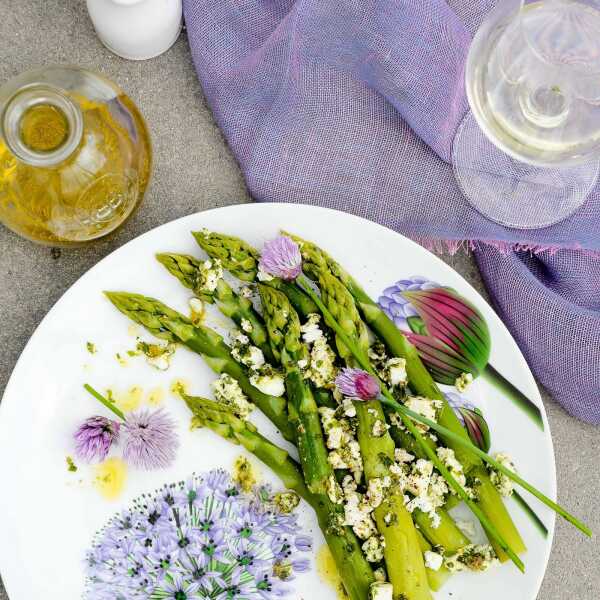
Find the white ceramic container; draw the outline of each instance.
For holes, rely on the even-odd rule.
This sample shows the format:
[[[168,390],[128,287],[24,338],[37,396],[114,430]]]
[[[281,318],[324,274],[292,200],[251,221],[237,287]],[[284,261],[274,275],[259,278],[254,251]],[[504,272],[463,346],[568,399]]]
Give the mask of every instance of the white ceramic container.
[[[121,57],[132,60],[144,60],[158,56],[170,48],[179,36],[182,26],[182,0],[87,0],[88,11],[99,38],[108,49]]]

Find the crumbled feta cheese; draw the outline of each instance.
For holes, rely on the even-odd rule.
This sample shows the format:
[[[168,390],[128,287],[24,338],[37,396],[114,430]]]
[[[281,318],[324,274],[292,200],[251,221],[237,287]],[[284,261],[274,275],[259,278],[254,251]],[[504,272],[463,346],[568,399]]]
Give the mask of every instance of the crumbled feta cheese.
[[[412,462],[415,458],[415,456],[409,453],[403,448],[395,448],[395,459],[397,463],[403,464]]]
[[[250,340],[246,335],[238,334],[233,338],[232,343],[231,355],[235,360],[251,369],[256,370],[263,366],[265,363],[265,359],[262,350],[259,348],[250,344]]]
[[[424,552],[425,566],[434,571],[438,571],[441,567],[443,563],[443,557],[440,553],[429,551]]]
[[[368,505],[372,509],[378,508],[381,504],[383,502],[385,489],[390,485],[389,477],[384,479],[380,478],[373,478],[369,480],[366,494],[365,495],[364,500]]]
[[[336,417],[336,410],[325,407],[320,407],[319,411],[324,432],[326,436],[326,442],[327,446],[331,451],[328,456],[329,462],[334,469],[348,469],[352,472],[355,479],[359,482],[363,469],[362,456],[360,451],[360,447],[354,436],[353,428],[348,419]]]
[[[136,347],[137,352],[141,352],[146,358],[146,362],[153,367],[159,370],[163,371],[168,369],[172,358],[176,350],[176,345],[172,343],[149,343],[139,340]]]
[[[337,374],[337,369],[335,365],[335,360],[336,356],[324,337],[321,337],[314,342],[310,350],[309,361],[309,365],[304,374],[304,377],[311,380],[316,387],[328,387],[332,388]]]
[[[373,574],[376,582],[378,582],[383,583],[387,581],[387,575],[384,568],[383,567],[379,567],[373,571]]]
[[[369,592],[369,600],[393,600],[393,588],[392,584],[384,582],[375,582],[370,585]]]
[[[251,322],[247,319],[243,318],[241,322],[241,327],[244,332],[251,333],[253,330],[253,326]]]
[[[346,496],[346,502],[344,505],[344,524],[350,526],[359,538],[365,540],[377,533],[376,526],[371,515],[372,509],[370,506],[362,501],[361,495],[355,492]]]
[[[380,419],[376,419],[373,423],[371,432],[373,437],[382,437],[387,431],[389,427],[385,422]]]
[[[444,558],[444,563],[447,569],[452,572],[457,572],[466,570],[477,571],[486,571],[494,564],[498,562],[497,558],[493,549],[490,545],[471,545],[463,547],[459,552]]]
[[[442,520],[437,513],[437,509],[443,506],[445,502],[445,497],[448,492],[448,488],[444,480],[438,473],[433,471],[433,463],[424,459],[419,459],[411,465],[411,470],[405,480],[404,489],[414,496],[408,500],[406,506],[408,511],[412,513],[416,508],[430,516],[433,528],[437,528]]]
[[[245,286],[243,286],[239,291],[239,295],[244,298],[248,299],[252,297],[252,291],[249,287]]]
[[[385,364],[386,379],[392,387],[403,385],[407,384],[406,360],[402,358],[391,358]]]
[[[335,504],[342,504],[344,500],[344,493],[341,487],[338,483],[334,475],[332,473],[326,481],[326,492],[330,500]]]
[[[455,381],[455,385],[456,389],[460,392],[465,392],[474,379],[472,374],[467,372],[463,372]]]
[[[321,329],[319,325],[321,319],[320,315],[316,313],[313,313],[309,315],[307,320],[305,324],[301,326],[302,338],[305,343],[309,345],[324,337]]]
[[[490,478],[492,483],[503,497],[509,497],[513,494],[514,488],[513,482],[507,475],[496,469],[490,467]],[[498,453],[493,457],[506,468],[516,473],[517,471],[514,463],[512,459],[508,454],[502,453]]]
[[[257,274],[257,279],[262,282],[266,282],[271,281],[275,278],[269,274],[260,268],[259,267]]]
[[[366,559],[369,562],[379,562],[383,560],[385,543],[383,536],[377,535],[373,535],[362,544],[362,549]]]
[[[306,359],[302,359],[297,362],[298,368],[302,371],[303,371],[307,368],[308,364],[308,360]]]
[[[345,475],[342,481],[342,488],[346,496],[357,490],[357,483],[354,478],[350,475]]]
[[[190,309],[192,313],[192,321],[196,317],[203,315],[205,311],[204,303],[201,299],[196,297],[189,298],[189,303]]]
[[[242,418],[246,418],[254,408],[253,404],[249,402],[238,383],[234,378],[227,374],[223,373],[220,377],[211,383],[216,400],[231,407],[238,416]]]
[[[211,293],[215,291],[219,281],[223,276],[223,269],[219,260],[214,260],[208,259],[201,264],[196,274],[196,277],[194,285],[194,290],[199,293]]]
[[[437,421],[437,411],[442,405],[442,401],[430,399],[418,396],[411,396],[406,400],[405,405],[407,408],[432,421]],[[426,425],[418,422],[414,424],[421,432],[425,432],[430,428]]]
[[[456,459],[454,450],[443,447],[437,447],[437,455],[440,460],[448,470],[450,473],[463,488],[466,486],[466,476],[465,476],[462,464]],[[450,493],[456,494],[453,488]]]
[[[356,409],[354,403],[351,398],[344,397],[342,401],[342,406],[343,414],[347,417],[352,418],[356,416]]]
[[[276,493],[273,497],[272,501],[275,506],[280,513],[284,514],[288,514],[292,512],[300,503],[300,499],[299,495],[295,492],[288,490],[287,491]]]
[[[271,365],[265,363],[259,369],[252,372],[249,379],[252,385],[264,394],[275,397],[282,397],[285,393],[285,381],[283,375],[271,367]]]

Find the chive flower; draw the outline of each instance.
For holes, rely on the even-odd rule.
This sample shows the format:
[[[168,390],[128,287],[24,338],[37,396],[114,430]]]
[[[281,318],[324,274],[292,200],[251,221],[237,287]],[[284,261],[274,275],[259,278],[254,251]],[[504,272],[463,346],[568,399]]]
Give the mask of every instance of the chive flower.
[[[151,470],[168,467],[175,459],[179,443],[176,431],[176,425],[172,418],[162,409],[153,412],[145,409],[129,414],[123,424],[124,438],[123,458],[130,464],[135,467],[147,470]]]
[[[141,496],[129,507],[114,515],[96,536],[86,556],[86,586],[84,596],[86,600],[125,600],[160,599],[187,600],[204,598],[273,600],[293,595],[289,583],[296,573],[306,572],[310,563],[300,558],[298,550],[310,547],[310,539],[302,534],[295,514],[282,514],[275,508],[272,492],[263,487],[260,493],[244,493],[224,470],[214,470],[203,476],[194,475],[184,482],[166,485],[155,492]]]
[[[273,277],[277,277],[287,281],[295,280],[299,276],[302,271],[302,258],[298,244],[287,236],[279,236],[278,237],[265,243],[263,249],[259,263],[259,269],[264,272]]]
[[[378,397],[380,393],[380,385],[376,378],[372,375],[361,369],[344,368],[336,378],[335,383],[340,393],[347,397],[357,400],[366,401],[374,399]]]
[[[92,416],[84,421],[77,429],[74,434],[75,446],[75,453],[78,458],[87,462],[103,461],[107,456],[113,444],[118,440],[120,432],[120,423],[102,416]]]

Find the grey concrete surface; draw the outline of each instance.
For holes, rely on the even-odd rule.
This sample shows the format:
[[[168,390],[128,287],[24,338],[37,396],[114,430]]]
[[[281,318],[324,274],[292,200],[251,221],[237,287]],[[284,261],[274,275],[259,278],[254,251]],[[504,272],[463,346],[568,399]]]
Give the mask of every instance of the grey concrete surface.
[[[106,50],[96,38],[82,0],[0,0],[0,83],[24,70],[53,63],[72,63],[100,71],[120,84],[140,106],[148,121],[153,138],[155,154],[154,177],[145,202],[133,219],[113,237],[82,249],[57,251],[27,243],[0,226],[0,349],[0,395],[4,389],[17,358],[40,320],[71,284],[100,259],[125,242],[158,225],[178,217],[213,207],[250,201],[237,165],[212,118],[195,75],[184,34],[170,51],[157,59],[138,63],[121,60]],[[596,531],[600,530],[600,471],[597,466],[600,455],[600,431],[570,418],[548,397],[544,396],[556,449],[560,501],[570,508]],[[538,600],[597,600],[600,596],[600,574],[597,548],[593,541],[586,541],[572,528],[561,522],[558,526],[550,563]],[[477,269],[469,255],[444,258],[479,289],[484,290]],[[8,599],[0,582],[0,600]],[[0,531],[0,543],[6,543]]]

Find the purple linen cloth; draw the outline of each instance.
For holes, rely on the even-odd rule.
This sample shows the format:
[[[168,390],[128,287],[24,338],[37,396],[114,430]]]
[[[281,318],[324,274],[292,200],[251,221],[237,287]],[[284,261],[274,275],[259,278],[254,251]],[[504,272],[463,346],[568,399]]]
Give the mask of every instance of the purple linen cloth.
[[[591,422],[600,423],[600,309],[593,299],[600,296],[600,271],[592,254],[600,250],[600,185],[582,208],[566,222],[543,229],[523,231],[507,228],[485,219],[462,198],[449,163],[454,135],[468,109],[464,89],[464,64],[471,36],[493,4],[493,0],[337,0],[184,0],[184,11],[193,58],[208,101],[244,173],[249,190],[255,199],[323,205],[358,214],[430,244],[440,239],[453,249],[466,241],[473,248],[497,307],[522,347],[536,375],[568,411]],[[523,248],[536,249],[536,256],[522,252]],[[584,344],[576,333],[585,331]],[[589,254],[571,250],[585,248]]]

